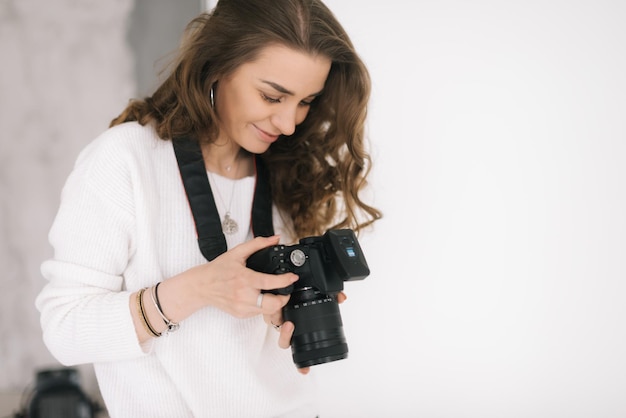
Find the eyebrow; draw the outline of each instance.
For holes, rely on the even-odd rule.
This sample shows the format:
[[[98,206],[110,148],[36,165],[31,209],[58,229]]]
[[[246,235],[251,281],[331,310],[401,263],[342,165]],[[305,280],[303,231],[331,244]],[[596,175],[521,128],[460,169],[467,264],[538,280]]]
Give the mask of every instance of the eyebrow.
[[[268,85],[273,88],[279,92],[288,95],[293,96],[296,94],[295,93],[278,84],[271,81],[264,80],[260,80],[264,83]],[[316,97],[321,95],[323,91],[323,90],[319,91],[319,92],[308,95],[307,97]]]

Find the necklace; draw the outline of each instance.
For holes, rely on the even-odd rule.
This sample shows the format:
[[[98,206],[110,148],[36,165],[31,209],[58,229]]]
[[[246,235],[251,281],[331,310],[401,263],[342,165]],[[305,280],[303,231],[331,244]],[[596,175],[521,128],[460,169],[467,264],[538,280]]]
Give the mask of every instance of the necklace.
[[[209,174],[213,178],[213,182],[219,198],[222,204],[226,211],[224,217],[221,224],[223,232],[228,235],[232,235],[238,232],[239,227],[237,222],[230,216],[230,212],[235,191],[235,187],[237,183],[237,176],[239,167],[238,163],[235,173],[235,179],[231,179],[232,183],[232,187],[228,206],[225,205],[225,202],[220,191],[217,183],[211,172],[209,170]],[[227,171],[230,171],[231,166],[227,166]]]

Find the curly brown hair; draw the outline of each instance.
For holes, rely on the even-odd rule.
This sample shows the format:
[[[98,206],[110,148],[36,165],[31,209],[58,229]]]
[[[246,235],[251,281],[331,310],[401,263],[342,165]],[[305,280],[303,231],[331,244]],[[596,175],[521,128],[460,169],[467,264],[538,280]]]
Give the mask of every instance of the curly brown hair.
[[[299,125],[293,135],[280,137],[262,156],[269,169],[273,201],[292,221],[296,237],[319,235],[329,228],[349,228],[359,231],[383,216],[379,210],[365,203],[360,196],[371,168],[371,158],[365,148],[365,123],[371,86],[369,74],[345,31],[329,9],[320,0],[220,0],[212,12],[201,14],[189,24],[171,73],[151,97],[131,101],[125,110],[111,122],[111,126],[130,121],[137,121],[143,125],[154,122],[158,136],[165,140],[187,137],[210,142],[215,141],[218,133],[217,117],[208,100],[210,88],[219,78],[231,74],[242,64],[253,61],[266,46],[283,45],[298,51],[327,56],[332,63],[323,94],[314,101],[304,122]]]

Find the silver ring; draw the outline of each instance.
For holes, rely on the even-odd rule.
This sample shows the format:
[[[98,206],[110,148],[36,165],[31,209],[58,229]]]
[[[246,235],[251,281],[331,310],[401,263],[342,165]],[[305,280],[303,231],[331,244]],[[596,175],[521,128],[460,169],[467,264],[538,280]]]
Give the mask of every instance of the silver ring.
[[[274,324],[271,320],[270,323],[273,327],[274,329],[278,331],[280,329],[281,325],[278,325]]]
[[[262,303],[264,295],[264,293],[259,293],[258,297],[257,298],[256,305],[258,308],[262,308]]]

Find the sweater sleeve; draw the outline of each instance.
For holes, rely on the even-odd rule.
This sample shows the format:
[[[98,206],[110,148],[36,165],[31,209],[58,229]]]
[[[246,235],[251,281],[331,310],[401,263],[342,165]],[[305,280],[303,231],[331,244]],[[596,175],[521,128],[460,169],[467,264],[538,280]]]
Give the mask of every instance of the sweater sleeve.
[[[100,138],[85,149],[81,154],[63,189],[59,210],[49,234],[49,239],[54,251],[53,257],[42,264],[41,273],[49,281],[37,297],[36,305],[41,314],[40,318],[44,341],[51,353],[63,364],[68,365],[129,359],[145,355],[137,339],[129,307],[129,299],[131,292],[125,289],[124,272],[133,254],[134,229],[133,188],[130,168],[110,138]]]

